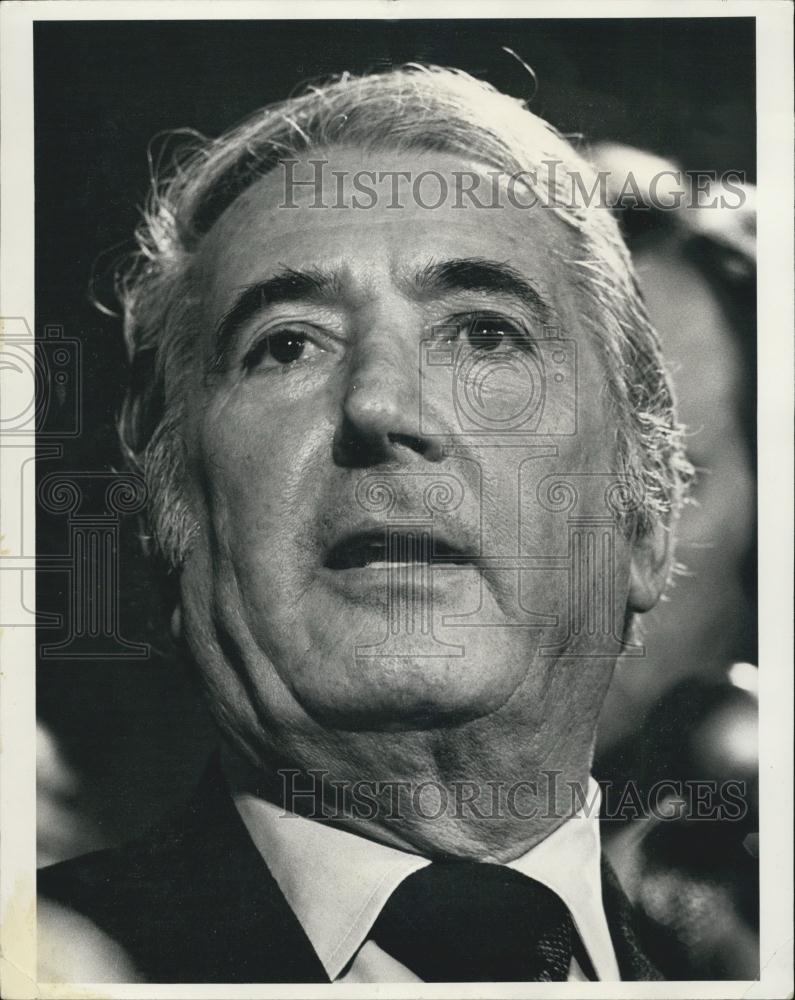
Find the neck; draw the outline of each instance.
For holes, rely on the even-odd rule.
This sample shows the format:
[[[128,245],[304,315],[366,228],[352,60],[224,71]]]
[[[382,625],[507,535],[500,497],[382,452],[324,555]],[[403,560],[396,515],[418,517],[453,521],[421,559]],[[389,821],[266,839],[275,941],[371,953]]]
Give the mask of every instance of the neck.
[[[226,763],[233,782],[289,811],[413,853],[429,857],[448,857],[505,863],[519,857],[548,836],[588,801],[588,784],[593,733],[579,734],[569,730],[557,741],[540,731],[484,741],[466,727],[421,733],[338,734],[339,746],[331,733],[318,753],[292,754],[290,763],[270,752],[266,759],[234,740],[239,752],[226,750]]]

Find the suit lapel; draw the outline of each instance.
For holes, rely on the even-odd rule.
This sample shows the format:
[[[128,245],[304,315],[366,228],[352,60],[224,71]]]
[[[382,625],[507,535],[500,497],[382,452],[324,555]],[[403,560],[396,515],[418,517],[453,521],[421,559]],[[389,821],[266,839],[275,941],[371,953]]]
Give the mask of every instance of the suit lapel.
[[[603,903],[622,981],[640,981],[661,980],[665,978],[662,974],[651,962],[642,949],[637,928],[637,919],[615,873],[604,855],[602,861],[602,875]]]
[[[97,852],[55,865],[38,873],[40,895],[82,916],[123,949],[142,981],[170,983],[308,983],[329,982],[321,962],[244,827],[228,791],[217,760],[212,762],[190,803],[141,838],[117,848]]]
[[[330,982],[306,935],[242,823],[227,788],[217,759],[213,761],[176,831],[175,854],[186,859],[179,874],[190,918],[186,922],[188,934],[182,948],[191,948],[190,939],[200,944],[189,958],[193,981],[222,982]]]

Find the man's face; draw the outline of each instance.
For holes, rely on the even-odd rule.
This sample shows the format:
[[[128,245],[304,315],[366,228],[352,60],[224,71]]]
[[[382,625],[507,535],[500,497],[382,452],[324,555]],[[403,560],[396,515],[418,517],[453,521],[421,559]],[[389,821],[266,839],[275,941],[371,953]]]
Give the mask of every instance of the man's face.
[[[341,207],[317,208],[313,187],[293,188],[285,208],[285,174],[278,169],[248,188],[216,223],[200,250],[195,277],[202,310],[202,370],[196,373],[187,422],[192,472],[189,499],[203,530],[183,569],[183,612],[188,638],[226,726],[295,734],[312,728],[372,730],[433,727],[510,711],[542,719],[552,698],[582,701],[582,687],[603,688],[612,663],[628,596],[631,550],[604,501],[618,467],[604,372],[563,261],[574,253],[567,230],[550,212],[503,205],[493,211],[453,200],[432,211],[407,196],[398,210],[382,195],[371,208]],[[334,149],[324,172],[324,203],[340,202],[336,172],[434,169],[454,188],[454,171],[477,168],[441,154],[369,155]],[[554,485],[560,478],[574,485],[574,497]],[[438,189],[428,186],[420,195],[427,206]],[[567,659],[567,682],[554,668]],[[294,176],[314,176],[304,163]]]

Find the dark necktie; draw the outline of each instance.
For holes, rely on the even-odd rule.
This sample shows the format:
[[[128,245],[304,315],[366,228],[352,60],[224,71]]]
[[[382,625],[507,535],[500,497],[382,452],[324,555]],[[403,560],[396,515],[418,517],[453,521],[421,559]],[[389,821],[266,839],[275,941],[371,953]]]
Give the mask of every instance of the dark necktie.
[[[568,909],[556,894],[538,882],[501,865],[464,861],[437,862],[409,876],[392,894],[369,935],[382,949],[427,982],[542,981],[563,981],[567,980],[575,934]]]

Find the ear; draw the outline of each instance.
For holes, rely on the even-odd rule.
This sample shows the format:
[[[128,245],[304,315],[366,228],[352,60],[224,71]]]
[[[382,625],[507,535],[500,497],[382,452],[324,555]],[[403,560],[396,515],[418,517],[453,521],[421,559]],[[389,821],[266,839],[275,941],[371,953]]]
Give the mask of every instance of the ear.
[[[628,605],[629,610],[636,613],[645,613],[656,605],[663,591],[669,575],[672,552],[671,533],[666,525],[662,521],[658,521],[644,536],[635,538],[631,560]]]

